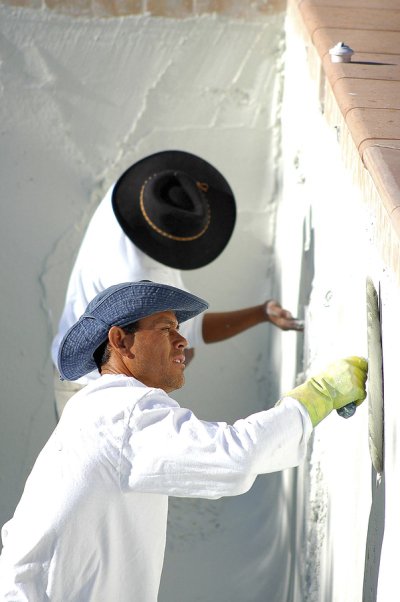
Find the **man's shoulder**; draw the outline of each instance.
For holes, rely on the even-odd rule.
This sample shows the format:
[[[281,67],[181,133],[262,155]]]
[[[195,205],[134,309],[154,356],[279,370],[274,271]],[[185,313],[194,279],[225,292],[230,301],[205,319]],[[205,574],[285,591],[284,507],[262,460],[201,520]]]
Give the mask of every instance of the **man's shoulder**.
[[[165,401],[175,403],[164,390],[154,387],[150,387],[133,377],[122,374],[105,374],[91,382],[79,393],[86,398],[98,397],[111,398],[116,400],[117,398],[124,399],[128,399],[134,402],[143,398],[155,398]]]
[[[141,396],[152,389],[135,378],[122,374],[103,374],[88,384],[83,390],[84,394],[89,395],[93,395],[113,390],[113,395],[120,391],[121,395],[135,392]]]
[[[162,399],[168,399],[167,394],[159,389],[150,388],[134,378],[122,375],[110,375],[106,374],[90,382],[69,400],[63,414],[67,415],[69,421],[79,420],[80,423],[111,423],[126,422],[138,404],[145,399],[145,404],[162,403]]]

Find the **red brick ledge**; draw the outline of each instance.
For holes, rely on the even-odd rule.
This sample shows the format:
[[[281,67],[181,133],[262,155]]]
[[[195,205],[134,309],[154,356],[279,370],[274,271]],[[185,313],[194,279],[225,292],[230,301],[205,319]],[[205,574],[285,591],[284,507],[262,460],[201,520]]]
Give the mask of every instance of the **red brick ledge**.
[[[398,0],[289,0],[289,5],[299,14],[311,43],[317,52],[320,59],[324,76],[329,83],[336,101],[362,162],[369,172],[383,205],[376,210],[382,215],[382,208],[395,233],[397,250],[400,239],[400,22],[400,4]],[[350,63],[332,63],[328,50],[342,40],[355,51]],[[392,268],[399,269],[399,261],[392,258]],[[382,230],[381,237],[386,235]]]

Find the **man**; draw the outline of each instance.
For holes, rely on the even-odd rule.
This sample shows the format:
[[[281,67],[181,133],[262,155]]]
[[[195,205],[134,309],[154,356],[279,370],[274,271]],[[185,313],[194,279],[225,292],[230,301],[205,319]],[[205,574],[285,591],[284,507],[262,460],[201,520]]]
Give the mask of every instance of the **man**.
[[[236,209],[234,195],[227,181],[215,167],[195,155],[180,151],[164,151],[145,157],[125,171],[100,204],[89,223],[70,277],[65,303],[58,329],[52,345],[53,362],[56,367],[59,345],[65,333],[78,319],[90,301],[100,292],[109,286],[122,282],[147,279],[185,289],[180,271],[204,267],[218,257],[228,243],[235,225]],[[232,312],[209,312],[187,322],[183,329],[191,350],[200,344],[221,341],[261,323],[269,322],[284,330],[302,330],[302,325],[274,299],[258,305]],[[98,375],[94,372],[73,383],[60,382],[59,375],[55,374],[55,387],[57,410],[59,416],[70,396]]]
[[[184,383],[184,352],[187,342],[179,331],[179,324],[205,311],[207,303],[198,297],[170,286],[145,281],[112,286],[94,299],[76,324],[68,331],[60,345],[58,364],[62,378],[75,380],[98,367],[102,375],[70,399],[55,430],[36,461],[14,516],[2,529],[3,548],[0,558],[0,599],[19,601],[106,602],[156,602],[164,556],[168,496],[216,498],[241,494],[250,489],[257,475],[297,465],[304,457],[311,430],[332,411],[354,401],[358,404],[365,398],[366,360],[355,357],[337,362],[322,374],[294,389],[273,409],[256,413],[229,426],[225,423],[200,421],[190,410],[182,408],[168,394]]]

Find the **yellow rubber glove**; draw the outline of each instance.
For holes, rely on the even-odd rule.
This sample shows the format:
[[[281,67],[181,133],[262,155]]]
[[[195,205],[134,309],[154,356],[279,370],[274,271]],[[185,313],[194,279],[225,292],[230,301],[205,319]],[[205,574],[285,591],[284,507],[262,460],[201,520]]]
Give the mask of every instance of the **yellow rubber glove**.
[[[303,384],[284,395],[298,400],[308,411],[314,428],[320,422],[334,409],[338,409],[352,402],[359,406],[366,397],[365,386],[368,368],[367,360],[361,357],[353,356],[335,362],[329,365],[325,371],[318,375],[310,378]]]

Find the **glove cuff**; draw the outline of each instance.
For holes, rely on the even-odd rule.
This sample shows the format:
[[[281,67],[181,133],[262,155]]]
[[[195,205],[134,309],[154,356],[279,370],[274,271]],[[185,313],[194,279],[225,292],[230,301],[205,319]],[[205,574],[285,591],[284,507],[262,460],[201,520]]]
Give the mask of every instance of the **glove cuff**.
[[[325,395],[322,392],[320,387],[316,388],[312,378],[303,384],[297,387],[291,391],[285,394],[285,396],[294,398],[302,404],[309,413],[313,427],[320,423],[323,419],[329,415],[333,408],[333,403],[329,396]]]

